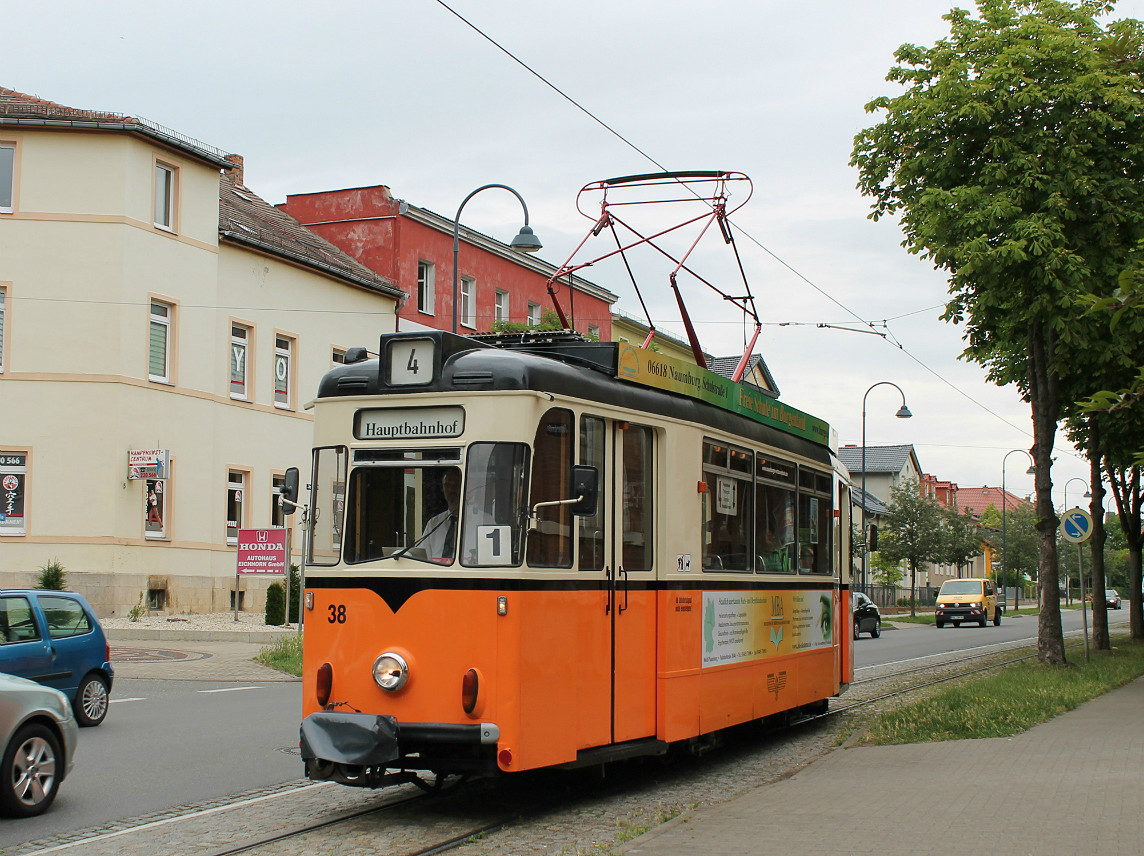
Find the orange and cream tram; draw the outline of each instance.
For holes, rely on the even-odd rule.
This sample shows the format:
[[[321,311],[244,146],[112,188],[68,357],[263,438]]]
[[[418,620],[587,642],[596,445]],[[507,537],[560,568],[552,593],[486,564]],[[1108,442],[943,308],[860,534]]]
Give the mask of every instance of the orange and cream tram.
[[[302,751],[309,777],[373,787],[426,774],[485,774],[588,764],[665,751],[670,744],[701,739],[730,726],[786,712],[822,710],[851,680],[853,664],[849,626],[849,501],[824,422],[704,369],[622,343],[596,343],[566,333],[464,338],[442,332],[384,334],[376,359],[359,349],[324,377],[317,398],[306,573]]]

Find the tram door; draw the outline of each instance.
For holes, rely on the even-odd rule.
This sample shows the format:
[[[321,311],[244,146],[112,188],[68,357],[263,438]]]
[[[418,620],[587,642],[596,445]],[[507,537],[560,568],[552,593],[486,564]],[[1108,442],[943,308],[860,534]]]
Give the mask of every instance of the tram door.
[[[653,428],[585,415],[581,422],[581,462],[599,467],[602,475],[599,507],[594,518],[581,518],[581,569],[594,555],[601,565],[607,591],[606,626],[611,637],[610,680],[612,742],[619,742],[653,736],[656,732],[655,687],[656,665],[656,621],[657,599],[654,587],[655,501],[655,434]]]

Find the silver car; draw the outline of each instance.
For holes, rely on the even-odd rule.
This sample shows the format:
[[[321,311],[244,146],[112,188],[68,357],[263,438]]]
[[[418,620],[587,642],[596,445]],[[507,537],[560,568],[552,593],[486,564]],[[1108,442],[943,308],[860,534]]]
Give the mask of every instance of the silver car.
[[[60,784],[73,767],[78,728],[69,700],[63,692],[26,679],[0,673],[0,745],[4,746],[0,771],[0,814],[10,817],[27,817],[37,815],[47,810],[55,798]]]

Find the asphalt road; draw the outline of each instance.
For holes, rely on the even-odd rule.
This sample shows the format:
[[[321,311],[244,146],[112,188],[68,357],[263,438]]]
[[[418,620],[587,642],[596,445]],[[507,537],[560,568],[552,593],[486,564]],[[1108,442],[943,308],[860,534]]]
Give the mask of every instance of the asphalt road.
[[[123,818],[141,816],[188,804],[198,804],[255,789],[303,779],[303,765],[297,753],[301,684],[297,682],[248,683],[115,679],[112,708],[102,726],[81,729],[74,771],[63,783],[55,803],[45,815],[27,820],[0,820],[0,849],[81,829],[98,828]]]
[[[1038,627],[1038,615],[1005,615],[1000,626],[995,627],[990,623],[984,628],[966,624],[958,628],[948,626],[939,630],[935,626],[904,624],[898,629],[885,630],[877,640],[864,634],[855,646],[855,667],[859,668],[924,657],[929,655],[976,648],[1002,642],[1035,641]],[[1062,626],[1065,633],[1082,630],[1081,610],[1062,609]],[[1126,629],[1129,619],[1129,610],[1125,609],[1108,611],[1110,629],[1122,624]],[[1091,641],[1092,616],[1089,612],[1088,617],[1089,632]],[[1078,654],[1069,652],[1070,659],[1076,659]],[[1083,648],[1078,655],[1083,661]]]

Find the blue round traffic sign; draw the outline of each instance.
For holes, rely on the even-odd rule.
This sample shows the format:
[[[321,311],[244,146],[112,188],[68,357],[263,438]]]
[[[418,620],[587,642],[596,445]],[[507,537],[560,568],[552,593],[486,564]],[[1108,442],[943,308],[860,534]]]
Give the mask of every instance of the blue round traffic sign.
[[[1088,540],[1092,532],[1092,520],[1090,514],[1077,506],[1065,512],[1062,521],[1062,536],[1070,542],[1079,543]]]

